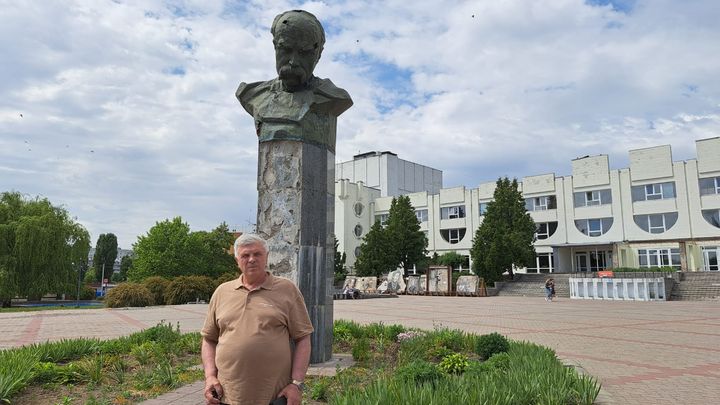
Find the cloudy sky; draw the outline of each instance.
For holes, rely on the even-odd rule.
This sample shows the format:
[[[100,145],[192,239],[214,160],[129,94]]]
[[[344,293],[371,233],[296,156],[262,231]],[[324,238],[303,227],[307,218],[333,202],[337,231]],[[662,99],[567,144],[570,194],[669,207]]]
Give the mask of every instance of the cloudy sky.
[[[0,0],[0,190],[45,197],[69,210],[89,230],[94,243],[100,233],[114,232],[122,248],[128,248],[157,221],[180,215],[195,230],[211,229],[224,220],[232,227],[247,228],[255,220],[257,143],[252,121],[233,96],[238,84],[276,77],[269,25],[279,11],[301,8],[316,14],[327,30],[327,43],[316,73],[349,91],[356,104],[338,119],[337,161],[348,160],[361,151],[391,150],[403,158],[443,170],[445,186],[474,186],[504,175],[520,177],[542,173],[570,174],[570,160],[583,155],[609,154],[612,169],[627,166],[627,149],[672,144],[674,161],[695,158],[695,140],[720,135],[720,3],[716,0],[661,0],[343,1],[97,0]]]

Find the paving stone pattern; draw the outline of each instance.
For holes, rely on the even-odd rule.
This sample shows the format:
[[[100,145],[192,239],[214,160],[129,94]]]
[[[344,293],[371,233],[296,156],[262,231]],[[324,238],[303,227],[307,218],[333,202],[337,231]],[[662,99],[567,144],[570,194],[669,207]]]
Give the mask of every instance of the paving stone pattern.
[[[434,327],[456,328],[479,334],[498,332],[513,339],[530,341],[553,348],[563,360],[599,378],[604,387],[599,404],[714,404],[720,396],[720,301],[621,302],[560,299],[548,304],[540,297],[449,297],[403,296],[396,299],[341,300],[335,302],[335,319],[350,319],[362,323],[381,322],[430,329]],[[180,324],[182,331],[196,331],[201,329],[207,305],[184,305],[122,310],[71,310],[0,314],[0,349],[41,341],[77,337],[110,338],[131,333],[156,324],[162,320]],[[202,383],[195,383],[145,403],[152,404],[196,405],[202,403]]]

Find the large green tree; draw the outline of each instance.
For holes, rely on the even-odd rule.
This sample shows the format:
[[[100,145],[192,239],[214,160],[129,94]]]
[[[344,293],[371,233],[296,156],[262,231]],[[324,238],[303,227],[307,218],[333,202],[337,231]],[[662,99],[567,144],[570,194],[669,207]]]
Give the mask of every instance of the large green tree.
[[[378,277],[385,273],[396,269],[397,263],[393,261],[391,252],[390,253],[385,230],[379,221],[374,223],[370,230],[363,239],[358,256],[355,263],[355,271],[356,275],[364,277],[369,276],[374,276]]]
[[[128,281],[140,281],[151,276],[159,276],[170,278],[179,276],[200,275],[215,277],[228,272],[236,271],[236,265],[232,256],[231,247],[233,239],[225,223],[210,232],[203,231],[191,232],[188,224],[182,221],[181,216],[173,219],[158,222],[144,235],[138,237],[138,241],[134,245],[134,258],[132,267],[128,272]]]
[[[113,273],[113,268],[117,255],[117,247],[118,249],[117,237],[112,233],[108,233],[106,234],[100,234],[96,243],[96,246],[93,258],[93,266],[95,270],[95,281],[100,281],[103,276],[108,279],[110,278]]]
[[[17,192],[0,193],[0,300],[3,306],[9,306],[12,298],[18,296],[36,300],[48,293],[60,294],[74,292],[79,271],[85,265],[90,247],[89,234],[83,226],[75,222],[64,208],[53,206],[47,199],[27,198]]]
[[[424,234],[420,229],[420,223],[411,204],[408,196],[400,196],[392,199],[385,231],[391,261],[395,263],[395,267],[402,267],[405,271],[407,277],[408,270],[414,265],[425,259],[427,252],[427,239]]]
[[[533,244],[536,227],[533,220],[525,208],[525,203],[522,195],[518,189],[517,179],[510,181],[507,177],[498,179],[494,195],[494,200],[489,203],[482,223],[476,232],[470,254],[473,261],[473,270],[487,282],[493,282],[501,279],[503,273],[507,271],[512,278],[513,272],[513,267],[526,267],[535,260],[535,252]]]

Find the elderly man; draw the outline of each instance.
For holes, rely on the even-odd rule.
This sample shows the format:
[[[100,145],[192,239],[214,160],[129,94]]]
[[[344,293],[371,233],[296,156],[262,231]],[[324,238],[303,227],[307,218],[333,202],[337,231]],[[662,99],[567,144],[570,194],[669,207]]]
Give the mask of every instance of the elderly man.
[[[280,14],[274,19],[271,29],[276,58],[276,67],[278,78],[265,82],[241,83],[236,92],[236,96],[246,111],[254,117],[257,134],[260,142],[272,140],[299,140],[320,145],[327,145],[333,152],[335,147],[335,119],[352,105],[352,100],[346,91],[337,87],[328,79],[321,79],[313,76],[314,69],[321,56],[325,42],[325,37],[323,27],[314,15],[302,10],[292,10]]]
[[[302,295],[298,289],[291,281],[271,275],[266,269],[268,250],[265,240],[256,235],[244,234],[235,241],[234,250],[239,269],[242,273],[238,279],[220,285],[211,298],[205,323],[202,329],[202,359],[205,376],[205,397],[208,404],[256,405],[267,405],[278,397],[286,397],[288,404],[297,405],[301,403],[304,377],[308,367],[311,349],[310,336],[313,330]],[[291,339],[296,347],[291,351]]]

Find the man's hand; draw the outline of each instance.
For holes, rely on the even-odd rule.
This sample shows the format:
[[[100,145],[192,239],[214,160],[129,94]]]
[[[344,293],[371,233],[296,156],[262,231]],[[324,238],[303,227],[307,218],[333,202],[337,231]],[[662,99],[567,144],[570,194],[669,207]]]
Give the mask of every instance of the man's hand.
[[[283,396],[287,398],[287,405],[300,405],[302,398],[302,393],[300,389],[297,385],[291,383],[286,386],[278,395],[278,397]]]
[[[206,404],[211,405],[209,404],[215,405],[220,404],[219,398],[222,398],[224,392],[222,387],[219,381],[216,377],[207,377],[205,381],[205,385],[204,394],[206,400]],[[216,392],[217,397],[213,396],[213,392]]]

